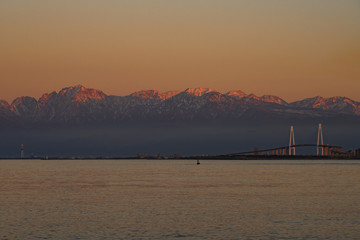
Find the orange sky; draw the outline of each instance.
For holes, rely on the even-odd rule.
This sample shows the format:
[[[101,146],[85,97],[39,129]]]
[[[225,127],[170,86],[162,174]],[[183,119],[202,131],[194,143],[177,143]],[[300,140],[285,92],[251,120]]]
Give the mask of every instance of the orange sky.
[[[224,92],[228,90],[242,90],[247,93],[278,95],[288,101],[319,95],[326,97],[338,95],[360,100],[360,1],[350,0],[292,0],[246,0],[242,1],[228,0],[125,0],[121,1],[107,0],[52,1],[2,0],[0,4],[0,98],[12,101],[15,97],[25,95],[39,97],[42,93],[60,89],[67,86],[78,84],[103,90],[106,94],[125,95],[140,89],[183,90],[189,87],[208,87]]]

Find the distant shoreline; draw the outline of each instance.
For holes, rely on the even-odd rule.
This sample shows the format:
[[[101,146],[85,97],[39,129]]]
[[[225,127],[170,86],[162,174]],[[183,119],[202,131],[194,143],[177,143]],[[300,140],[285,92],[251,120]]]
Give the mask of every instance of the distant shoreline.
[[[193,156],[177,158],[149,158],[127,157],[53,157],[43,158],[39,157],[29,158],[20,158],[16,157],[0,158],[0,160],[45,160],[43,161],[50,160],[109,160],[360,160],[360,157],[336,156],[310,156],[306,155],[288,156],[264,156],[246,155],[248,156],[243,155],[243,156],[230,157],[222,156]]]

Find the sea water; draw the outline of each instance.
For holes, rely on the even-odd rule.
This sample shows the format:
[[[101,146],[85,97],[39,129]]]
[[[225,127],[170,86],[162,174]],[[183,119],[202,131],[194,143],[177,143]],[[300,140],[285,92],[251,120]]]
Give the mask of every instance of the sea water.
[[[206,239],[360,239],[360,161],[311,161],[307,160],[285,161],[201,161],[200,165],[196,165],[196,160],[70,160],[48,161],[34,160],[0,160],[0,239]]]

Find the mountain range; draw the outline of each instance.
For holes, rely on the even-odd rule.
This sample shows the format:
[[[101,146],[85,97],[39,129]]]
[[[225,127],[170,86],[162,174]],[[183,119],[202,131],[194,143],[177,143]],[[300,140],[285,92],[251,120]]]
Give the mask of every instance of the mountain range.
[[[277,96],[267,95],[260,97],[253,94],[247,94],[239,90],[223,93],[207,88],[189,88],[183,91],[176,91],[160,92],[156,90],[144,90],[133,93],[127,96],[118,96],[108,95],[100,90],[87,88],[81,85],[64,88],[58,92],[46,93],[38,99],[31,97],[18,97],[10,104],[4,100],[0,100],[0,122],[5,123],[17,124],[32,123],[52,123],[63,124],[102,123],[131,121],[201,121],[238,120],[245,119],[249,120],[262,118],[287,119],[326,118],[347,117],[360,118],[360,103],[346,97],[336,97],[324,98],[319,96],[289,103]]]
[[[255,147],[268,148],[286,145],[288,141],[290,125],[294,125],[297,143],[316,143],[317,131],[317,123],[323,123],[325,142],[334,145],[339,145],[351,149],[359,148],[360,136],[360,103],[345,97],[333,97],[329,98],[315,97],[289,103],[276,96],[266,95],[261,97],[239,91],[231,91],[223,93],[207,88],[190,88],[183,91],[160,92],[155,90],[142,90],[126,96],[112,96],[98,90],[76,85],[54,92],[44,94],[38,99],[31,97],[18,97],[11,103],[0,100],[0,157],[9,156],[18,156],[21,144],[25,145],[25,155],[50,156],[134,156],[138,153],[163,154],[219,154],[251,150]]]

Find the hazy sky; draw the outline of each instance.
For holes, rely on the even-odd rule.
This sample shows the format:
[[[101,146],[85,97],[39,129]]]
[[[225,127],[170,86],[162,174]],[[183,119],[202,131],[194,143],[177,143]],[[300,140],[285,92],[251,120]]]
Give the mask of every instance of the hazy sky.
[[[279,95],[288,101],[319,95],[326,96],[341,95],[360,100],[360,1],[350,0],[166,0],[65,0],[58,1],[37,0],[0,0],[0,98],[12,101],[16,96],[26,95],[38,97],[43,93],[78,84],[103,90],[106,94],[125,95],[140,89],[183,90],[189,87],[208,87],[224,92],[228,90],[242,90],[247,93]]]

